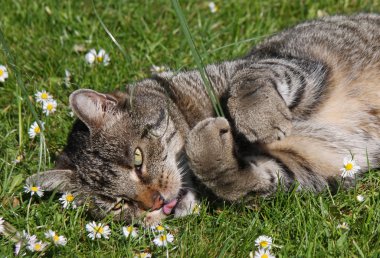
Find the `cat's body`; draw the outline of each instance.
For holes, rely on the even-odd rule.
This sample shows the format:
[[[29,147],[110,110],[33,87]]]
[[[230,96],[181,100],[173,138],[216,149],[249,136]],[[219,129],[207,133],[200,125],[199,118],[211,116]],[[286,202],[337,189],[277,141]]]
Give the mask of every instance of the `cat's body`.
[[[189,179],[193,175],[217,196],[225,200],[236,201],[246,198],[253,194],[270,195],[281,185],[287,190],[298,182],[298,188],[317,192],[327,187],[336,188],[341,179],[343,157],[353,155],[362,172],[368,171],[369,166],[378,167],[380,160],[380,15],[363,15],[349,17],[335,16],[305,23],[275,35],[253,49],[245,58],[208,66],[206,70],[227,118],[216,118],[213,107],[197,71],[183,72],[178,74],[164,73],[129,86],[129,93],[101,94],[88,90],[78,90],[70,96],[70,104],[80,120],[74,127],[67,146],[60,159],[56,170],[33,176],[30,181],[40,181],[45,188],[77,192],[79,196],[92,199],[94,215],[101,217],[110,212],[120,200],[124,200],[123,209],[114,212],[120,220],[143,216],[147,210],[146,223],[154,223],[172,212],[179,217],[190,212],[196,201],[191,189],[196,188]],[[351,185],[353,180],[345,177],[344,184]]]

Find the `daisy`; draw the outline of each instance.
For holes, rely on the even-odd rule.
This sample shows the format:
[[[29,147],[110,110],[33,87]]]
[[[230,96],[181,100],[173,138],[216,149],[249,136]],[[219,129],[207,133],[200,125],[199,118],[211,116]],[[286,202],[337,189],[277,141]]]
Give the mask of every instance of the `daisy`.
[[[216,6],[214,2],[209,2],[208,6],[210,10],[211,13],[216,13],[218,11],[218,7]]]
[[[200,204],[196,203],[192,208],[192,214],[200,214],[201,208],[202,208]]]
[[[26,243],[31,244],[36,242],[37,241],[37,237],[34,235],[30,235],[24,230],[23,229],[21,236],[18,232],[17,235],[18,235],[20,239],[15,245],[15,250],[14,252],[15,256],[19,255],[21,249],[24,243]],[[21,255],[22,256],[26,255],[25,254],[25,253]]]
[[[266,249],[270,249],[272,244],[272,238],[264,235],[260,236],[255,240],[255,245],[260,248]]]
[[[165,227],[159,224],[158,225],[152,226],[150,227],[152,231],[159,232],[164,232],[165,228]]]
[[[145,252],[140,252],[142,253],[135,254],[134,258],[148,258],[152,257],[151,253]]]
[[[357,201],[362,202],[366,199],[365,198],[363,195],[357,195],[356,197]]]
[[[39,186],[29,185],[25,185],[24,188],[24,192],[26,193],[30,193],[32,197],[35,193],[36,194],[40,197],[42,197],[44,193],[43,194],[43,189]]]
[[[344,167],[339,170],[342,171],[341,177],[342,176],[343,178],[348,177],[352,177],[360,170],[360,166],[356,165],[356,162],[352,159],[354,158],[349,157],[345,157],[343,161],[343,163]]]
[[[151,69],[150,70],[152,74],[157,74],[162,73],[166,71],[166,67],[164,66],[160,66],[152,65]]]
[[[156,237],[153,241],[155,245],[160,246],[165,246],[169,243],[173,242],[174,238],[174,236],[172,234],[168,233],[166,234],[162,234]]]
[[[28,133],[30,138],[32,139],[36,137],[36,135],[40,134],[41,133],[41,129],[36,121],[30,126]],[[44,125],[44,122],[41,122],[40,120],[40,122],[43,128]]]
[[[40,91],[37,91],[37,93],[35,93],[35,97],[37,102],[40,103],[42,103],[53,98],[49,93],[44,90]]]
[[[23,158],[23,155],[18,155],[14,161],[12,162],[15,164],[17,164],[21,162]]]
[[[33,242],[29,242],[27,247],[30,251],[35,252],[42,252],[45,248],[47,245],[48,244],[41,242],[43,241],[31,241]]]
[[[346,222],[342,222],[344,223],[338,224],[337,228],[340,229],[342,229],[349,230],[349,226]]]
[[[0,82],[4,82],[6,78],[7,79],[8,77],[8,72],[6,67],[2,65],[0,65]]]
[[[45,237],[53,241],[53,242],[56,246],[59,245],[63,246],[66,245],[67,241],[67,240],[64,236],[60,236],[55,233],[54,231],[50,230],[49,231],[45,233]]]
[[[48,100],[44,102],[43,103],[43,112],[48,116],[50,114],[55,112],[56,110],[57,104],[56,100],[52,99]]]
[[[67,192],[63,194],[61,198],[59,198],[59,200],[63,206],[63,208],[68,208],[70,207],[74,209],[77,208],[77,207],[74,201],[75,198],[74,195],[68,192]]]
[[[102,64],[105,66],[107,66],[108,65],[110,61],[110,57],[109,56],[105,51],[104,49],[100,49],[98,53],[97,53],[95,49],[91,49],[85,56],[85,60],[86,60],[88,64],[92,65],[97,63]]]
[[[129,226],[127,227],[122,227],[122,231],[124,236],[127,237],[131,236],[132,237],[137,237],[138,235],[138,233],[137,228],[136,230],[133,226]]]
[[[4,224],[3,226],[4,222],[4,221],[2,217],[0,217],[0,233],[1,235],[4,231]]]
[[[267,249],[262,249],[260,248],[259,250],[255,252],[254,258],[275,258],[275,256],[271,254],[269,250]]]
[[[104,225],[101,223],[97,224],[94,220],[93,222],[87,224],[86,227],[86,231],[88,231],[88,237],[92,239],[93,240],[96,238],[101,238],[102,236],[107,239],[108,239],[110,234],[111,234],[111,230],[110,230],[108,225]]]

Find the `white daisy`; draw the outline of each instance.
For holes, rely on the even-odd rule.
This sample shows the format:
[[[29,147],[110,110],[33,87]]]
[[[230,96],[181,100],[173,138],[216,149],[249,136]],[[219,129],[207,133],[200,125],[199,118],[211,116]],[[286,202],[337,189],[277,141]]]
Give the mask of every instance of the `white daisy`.
[[[357,195],[356,197],[357,201],[362,202],[366,199],[365,198],[363,195]]]
[[[165,72],[168,69],[164,66],[160,66],[152,65],[152,68],[151,66],[150,70],[152,74],[157,74]]]
[[[264,249],[260,248],[259,250],[255,252],[254,258],[275,258],[275,256],[271,254],[269,250],[268,249]]]
[[[159,224],[153,226],[151,226],[150,229],[155,232],[164,232],[166,227],[163,226]]]
[[[343,161],[343,163],[344,167],[339,170],[342,171],[341,177],[342,176],[343,178],[348,177],[352,177],[360,170],[360,166],[356,165],[356,163],[353,159],[352,157],[345,157]]]
[[[37,241],[37,237],[34,235],[30,235],[24,230],[23,229],[21,236],[18,232],[17,235],[20,239],[15,245],[15,250],[14,252],[15,256],[19,255],[21,249],[24,244],[26,243],[29,245],[31,245]],[[22,256],[26,255],[25,253],[20,256]]]
[[[44,103],[44,102],[53,98],[52,95],[44,90],[40,91],[37,91],[37,93],[35,93],[35,97],[37,102],[40,103]]]
[[[85,60],[91,65],[98,63],[103,65],[106,66],[108,65],[110,61],[110,57],[109,56],[105,51],[104,49],[100,49],[98,53],[97,53],[95,49],[91,49],[85,56]]]
[[[200,212],[202,208],[201,204],[197,203],[196,202],[192,208],[192,214],[200,214]]]
[[[161,234],[156,237],[153,241],[155,245],[160,246],[165,246],[169,243],[173,242],[174,240],[174,236],[172,234],[168,233],[166,234]]]
[[[255,244],[257,247],[266,249],[270,249],[272,244],[272,238],[264,235],[261,236],[260,236],[255,240]]]
[[[67,208],[71,207],[71,208],[75,209],[77,208],[76,204],[74,200],[75,199],[74,195],[68,192],[67,192],[63,194],[61,198],[59,198],[59,200],[63,206],[63,208]]]
[[[127,226],[129,227],[122,227],[122,231],[124,236],[127,237],[131,236],[132,237],[137,237],[138,235],[138,230],[132,226]]]
[[[107,239],[108,239],[110,234],[111,234],[111,230],[110,230],[108,225],[104,225],[101,223],[97,224],[94,220],[93,222],[87,224],[86,227],[86,231],[89,232],[87,236],[93,240],[96,238],[101,238],[102,236]]]
[[[24,188],[24,192],[26,193],[30,193],[32,197],[35,193],[36,194],[40,197],[42,197],[44,193],[43,194],[43,190],[40,186],[30,185],[25,185]]]
[[[145,252],[140,252],[142,253],[135,254],[134,258],[150,258],[152,257],[151,253]]]
[[[55,112],[56,110],[57,104],[56,100],[52,99],[50,99],[44,102],[43,103],[43,112],[48,116],[50,114]]]
[[[0,217],[0,233],[1,235],[4,231],[4,224],[3,226],[4,222],[4,221],[2,217]]]
[[[214,2],[209,2],[208,6],[210,10],[211,13],[216,13],[218,10],[218,8]]]
[[[64,236],[60,236],[55,233],[54,231],[50,230],[49,231],[45,233],[45,237],[51,240],[52,240],[52,241],[55,245],[59,245],[63,246],[66,245],[67,241],[67,240]]]
[[[30,251],[35,252],[42,252],[45,248],[47,245],[48,244],[41,242],[43,241],[31,241],[33,242],[29,242],[27,247]]]
[[[28,133],[30,138],[32,139],[36,137],[36,135],[37,135],[41,133],[41,129],[36,121],[30,126]],[[40,121],[40,122],[43,128],[44,125],[44,122]]]
[[[342,222],[344,223],[338,224],[337,228],[340,229],[342,229],[349,230],[349,226],[346,222]]]
[[[8,77],[8,72],[6,67],[2,65],[0,65],[0,82],[4,82],[6,78],[7,79]]]
[[[23,155],[18,155],[14,161],[12,162],[15,164],[17,164],[21,162],[23,158]]]

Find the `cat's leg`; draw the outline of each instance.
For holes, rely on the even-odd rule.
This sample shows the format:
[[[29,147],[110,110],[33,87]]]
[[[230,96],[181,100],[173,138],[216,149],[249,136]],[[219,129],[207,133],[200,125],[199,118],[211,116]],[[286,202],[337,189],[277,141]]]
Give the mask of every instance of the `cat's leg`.
[[[188,136],[185,148],[187,153],[190,165],[194,173],[200,180],[204,184],[219,197],[231,201],[237,200],[245,196],[250,193],[254,193],[262,195],[269,195],[275,191],[280,179],[285,185],[290,185],[294,179],[291,174],[283,170],[277,162],[265,156],[258,156],[249,158],[243,162],[239,162],[235,155],[235,146],[230,126],[227,120],[223,118],[208,118],[198,123],[191,131]]]
[[[283,138],[291,133],[292,123],[292,119],[304,119],[312,112],[319,100],[323,95],[326,76],[327,73],[325,67],[320,63],[307,60],[291,59],[264,59],[246,66],[235,73],[230,80],[230,96],[227,103],[229,114],[236,130],[243,135],[251,142],[256,142],[269,143]]]

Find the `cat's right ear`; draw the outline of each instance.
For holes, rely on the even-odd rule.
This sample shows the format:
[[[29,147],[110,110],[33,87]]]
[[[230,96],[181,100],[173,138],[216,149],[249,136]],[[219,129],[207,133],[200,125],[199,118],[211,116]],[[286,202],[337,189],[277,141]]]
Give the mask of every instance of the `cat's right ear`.
[[[47,191],[51,191],[56,190],[60,192],[73,191],[75,187],[73,183],[74,172],[71,170],[48,170],[50,171],[42,172],[38,173],[31,176],[26,179],[26,185],[36,185],[40,186],[43,190]]]
[[[87,125],[90,130],[95,130],[100,128],[113,116],[115,116],[115,108],[117,104],[117,100],[113,96],[105,94],[99,93],[95,91],[87,89],[80,89],[82,90],[77,90],[72,93],[69,98],[70,105],[73,111],[78,117],[79,119]]]

